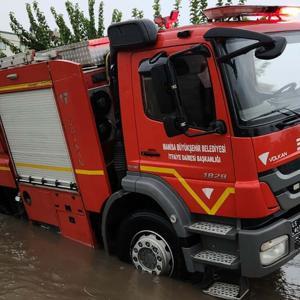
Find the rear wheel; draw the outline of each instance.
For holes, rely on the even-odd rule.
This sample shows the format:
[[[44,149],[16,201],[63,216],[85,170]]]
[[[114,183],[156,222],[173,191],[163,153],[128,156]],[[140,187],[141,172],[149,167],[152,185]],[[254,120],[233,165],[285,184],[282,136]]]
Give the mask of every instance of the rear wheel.
[[[184,271],[184,262],[178,238],[171,224],[162,216],[154,212],[136,212],[123,221],[120,227],[118,238],[118,255],[121,260],[130,262],[139,270],[155,275],[162,275],[179,277]]]

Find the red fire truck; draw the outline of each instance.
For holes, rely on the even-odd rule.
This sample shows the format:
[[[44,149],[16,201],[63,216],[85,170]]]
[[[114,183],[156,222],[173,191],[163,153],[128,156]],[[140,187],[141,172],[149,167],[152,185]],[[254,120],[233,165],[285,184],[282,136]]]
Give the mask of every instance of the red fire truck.
[[[108,30],[108,37],[36,53],[32,51],[1,60],[0,65],[0,179],[1,207],[6,213],[21,214],[24,209],[29,220],[57,227],[63,236],[93,247],[99,242],[107,252],[117,254],[120,259],[131,262],[136,268],[155,275],[177,276],[185,272],[205,274],[203,280],[208,294],[229,299],[242,298],[248,291],[246,278],[262,277],[276,270],[300,252],[300,63],[300,23],[289,19],[300,11],[298,7],[232,6],[205,10],[208,24],[158,31],[154,22],[147,20],[133,20],[111,25]],[[225,281],[214,282],[214,274],[228,270],[240,278],[240,284]]]

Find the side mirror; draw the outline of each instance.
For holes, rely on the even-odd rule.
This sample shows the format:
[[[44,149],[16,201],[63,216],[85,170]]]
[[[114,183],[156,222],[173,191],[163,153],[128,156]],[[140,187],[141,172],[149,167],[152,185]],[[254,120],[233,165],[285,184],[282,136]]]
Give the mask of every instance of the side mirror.
[[[177,120],[182,118],[183,115],[180,111],[180,99],[178,94],[175,73],[173,69],[172,64],[167,56],[165,52],[161,52],[148,60],[143,61],[139,68],[139,73],[146,77],[151,78],[151,87],[153,90],[155,97],[152,97],[153,104],[163,117],[163,120],[165,127],[166,132],[169,137],[175,136],[183,133],[185,131],[176,125],[179,124]]]
[[[279,57],[284,51],[287,45],[287,40],[283,37],[273,37],[274,42],[272,47],[261,47],[256,50],[255,55],[257,58],[265,60],[270,60]]]
[[[222,135],[222,134],[226,134],[227,132],[227,128],[225,122],[222,120],[215,120],[217,121],[213,122],[212,126],[214,131],[215,131],[215,133]]]
[[[221,63],[227,62],[233,58],[246,54],[251,51],[256,49],[255,54],[257,58],[267,60],[273,59],[281,55],[284,51],[286,47],[287,43],[286,39],[283,37],[275,37],[265,34],[247,30],[234,28],[222,28],[216,27],[207,31],[207,32],[204,36],[206,40],[229,39],[240,39],[253,40],[258,42],[249,45],[230,53],[222,56],[217,59]]]
[[[163,118],[163,122],[165,131],[168,137],[174,137],[185,133],[188,129],[188,127],[185,121],[180,121],[176,115],[174,114],[170,115],[168,115]]]
[[[174,96],[172,90],[172,85],[171,81],[170,76],[169,62],[167,57],[162,57],[155,62],[150,70],[153,86],[157,101],[157,105],[158,105],[162,114],[173,114],[176,110],[176,106]]]

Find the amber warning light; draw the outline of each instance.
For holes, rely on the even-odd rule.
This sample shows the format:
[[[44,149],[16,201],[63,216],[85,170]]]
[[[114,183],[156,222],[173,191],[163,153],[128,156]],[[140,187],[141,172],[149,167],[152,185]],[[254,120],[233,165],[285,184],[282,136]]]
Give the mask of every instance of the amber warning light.
[[[300,7],[294,6],[266,6],[244,5],[238,5],[236,6],[230,6],[218,7],[204,10],[204,13],[210,22],[217,21],[228,21],[232,20],[236,21],[243,20],[242,17],[259,17],[270,20],[274,20],[275,19],[280,20],[284,20],[288,19],[295,18],[300,15]]]
[[[279,10],[279,15],[281,16],[292,17],[296,17],[300,16],[300,7],[281,7]]]

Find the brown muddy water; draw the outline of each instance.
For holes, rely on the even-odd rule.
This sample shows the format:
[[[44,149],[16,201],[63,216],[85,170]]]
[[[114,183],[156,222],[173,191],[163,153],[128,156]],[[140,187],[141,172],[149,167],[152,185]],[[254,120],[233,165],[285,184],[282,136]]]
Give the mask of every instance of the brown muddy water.
[[[169,278],[153,277],[138,272],[131,266],[120,262],[114,257],[109,257],[100,249],[91,249],[63,238],[58,234],[41,227],[34,226],[27,222],[6,216],[0,215],[0,299],[62,299],[93,299],[114,300],[118,299],[127,300],[136,299],[151,300],[156,299],[171,300],[208,300],[212,298],[201,293],[199,286],[191,282],[177,281]],[[300,299],[300,256],[276,273],[264,279],[251,281],[252,291],[250,299],[261,299],[265,300],[288,299],[296,300]]]

